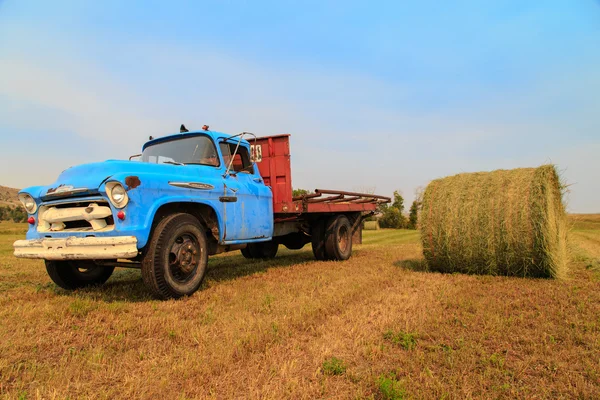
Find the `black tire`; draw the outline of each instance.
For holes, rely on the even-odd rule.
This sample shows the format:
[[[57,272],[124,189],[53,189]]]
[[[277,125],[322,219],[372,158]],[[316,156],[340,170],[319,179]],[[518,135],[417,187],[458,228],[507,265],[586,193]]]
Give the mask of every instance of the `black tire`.
[[[255,243],[253,247],[255,247],[255,253],[258,257],[256,258],[270,259],[275,257],[278,251],[279,244],[273,241],[269,241],[267,242]]]
[[[240,250],[243,256],[247,259],[252,259],[254,258],[251,252],[249,245],[248,245]]]
[[[349,259],[352,253],[352,226],[347,217],[343,215],[339,215],[330,219],[327,224],[327,229],[325,233],[325,252],[328,259],[341,261]]]
[[[163,299],[178,298],[191,295],[199,288],[203,280],[208,262],[208,256],[206,235],[203,227],[195,217],[189,214],[180,213],[167,216],[161,220],[155,228],[146,253],[142,261],[142,278],[147,288],[156,296]]]
[[[100,266],[96,265],[91,261],[84,260],[80,261],[51,261],[47,260],[45,263],[48,274],[54,283],[63,289],[72,290],[85,287],[104,284],[110,277],[114,271],[114,267]]]
[[[311,229],[311,238],[312,250],[314,255],[317,260],[323,261],[328,259],[325,246],[325,220],[317,220],[312,224]]]
[[[279,244],[273,241],[267,241],[269,242],[250,243],[243,249],[241,251],[245,258],[252,259],[267,259],[274,258],[278,252],[278,248]]]

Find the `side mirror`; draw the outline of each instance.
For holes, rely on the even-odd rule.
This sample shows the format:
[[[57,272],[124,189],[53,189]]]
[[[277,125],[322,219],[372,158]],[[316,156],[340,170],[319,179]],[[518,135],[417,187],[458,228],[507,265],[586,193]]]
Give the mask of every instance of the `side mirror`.
[[[141,161],[141,158],[142,154],[136,154],[134,155],[133,155],[129,157],[129,161]]]

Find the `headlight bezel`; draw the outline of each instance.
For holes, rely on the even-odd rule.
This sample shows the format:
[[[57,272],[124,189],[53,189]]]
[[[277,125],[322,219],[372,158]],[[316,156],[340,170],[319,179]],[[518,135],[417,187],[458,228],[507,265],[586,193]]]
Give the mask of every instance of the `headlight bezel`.
[[[29,215],[30,214],[34,214],[37,210],[37,203],[33,197],[28,193],[18,193],[18,198],[21,203]],[[27,206],[28,202],[31,207]]]
[[[123,184],[119,182],[115,181],[110,181],[112,182],[107,182],[105,187],[107,195],[111,203],[115,208],[120,209],[124,208],[128,204],[129,198],[126,190]],[[121,201],[117,201],[112,195],[119,195],[113,192],[120,192],[122,189],[122,195],[123,197]]]

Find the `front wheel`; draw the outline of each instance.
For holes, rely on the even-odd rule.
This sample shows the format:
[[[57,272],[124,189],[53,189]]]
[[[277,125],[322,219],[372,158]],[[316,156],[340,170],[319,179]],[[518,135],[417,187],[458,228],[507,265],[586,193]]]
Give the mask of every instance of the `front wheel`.
[[[52,261],[46,260],[45,263],[48,274],[54,283],[63,289],[72,290],[85,287],[104,284],[113,273],[115,267],[100,266],[96,265],[91,261]]]
[[[203,227],[195,217],[189,214],[180,213],[165,217],[155,228],[147,251],[142,262],[142,277],[145,284],[154,295],[163,299],[176,298],[193,294],[200,286],[204,277],[208,262],[207,241]]]

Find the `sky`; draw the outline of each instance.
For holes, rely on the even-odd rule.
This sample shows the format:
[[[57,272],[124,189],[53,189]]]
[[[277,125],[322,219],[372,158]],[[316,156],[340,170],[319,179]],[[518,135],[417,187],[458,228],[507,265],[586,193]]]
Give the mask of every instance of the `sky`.
[[[194,130],[207,123],[214,130],[231,133],[250,131],[260,136],[291,133],[293,187],[309,189],[373,190],[386,196],[399,189],[409,203],[417,190],[437,178],[457,173],[556,164],[569,188],[566,200],[569,212],[600,212],[600,0],[464,1],[178,1],[66,1],[0,0],[0,185],[20,188],[53,182],[62,170],[81,163],[124,158],[137,153],[150,135],[155,137],[177,132],[181,123]]]

